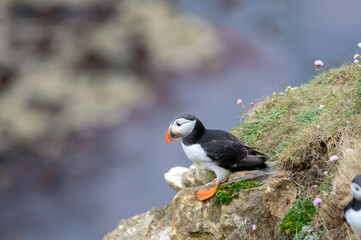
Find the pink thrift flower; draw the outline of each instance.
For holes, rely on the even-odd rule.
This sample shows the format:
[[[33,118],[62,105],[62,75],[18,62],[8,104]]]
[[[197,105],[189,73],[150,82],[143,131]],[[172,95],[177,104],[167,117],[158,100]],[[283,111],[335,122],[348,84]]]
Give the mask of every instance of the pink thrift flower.
[[[332,162],[334,162],[338,160],[338,156],[336,155],[332,155],[334,156],[331,156],[329,160]]]
[[[361,55],[357,53],[357,54],[354,55],[354,59],[360,59],[361,57]]]
[[[324,109],[325,106],[324,105],[320,105],[319,107],[320,109]]]
[[[257,227],[254,223],[252,226],[252,230],[255,231],[257,230]]]
[[[317,68],[316,69],[317,72],[322,65],[323,67],[323,62],[321,60],[317,60],[313,63],[315,64]]]
[[[322,201],[323,200],[319,198],[315,198],[313,202],[314,207],[315,206],[318,206]]]
[[[313,63],[318,67],[323,66],[323,62],[321,60],[317,60]]]
[[[358,47],[361,48],[361,43],[358,43]]]

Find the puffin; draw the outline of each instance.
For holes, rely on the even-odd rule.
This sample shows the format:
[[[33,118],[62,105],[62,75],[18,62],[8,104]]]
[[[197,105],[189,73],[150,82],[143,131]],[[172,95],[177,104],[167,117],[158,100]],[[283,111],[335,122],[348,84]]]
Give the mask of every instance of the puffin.
[[[265,163],[269,158],[268,156],[251,148],[237,137],[226,131],[220,130],[214,130],[206,129],[200,120],[190,113],[181,113],[172,121],[167,130],[165,136],[166,144],[182,138],[181,144],[185,154],[189,160],[199,166],[203,166],[215,172],[217,177],[216,181],[212,184],[216,187],[197,191],[197,198],[202,201],[210,198],[217,193],[219,186],[223,183],[228,181],[228,177],[232,172],[245,170],[266,169],[269,167]]]
[[[356,235],[361,239],[361,174],[358,174],[353,180],[351,184],[351,190],[353,195],[353,199],[349,202],[344,210],[344,219],[351,227],[351,228]]]

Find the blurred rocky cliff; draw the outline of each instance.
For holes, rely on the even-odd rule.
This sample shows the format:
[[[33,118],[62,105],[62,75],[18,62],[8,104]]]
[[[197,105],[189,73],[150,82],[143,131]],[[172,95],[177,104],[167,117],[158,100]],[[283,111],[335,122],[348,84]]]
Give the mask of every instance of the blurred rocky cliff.
[[[197,19],[182,16],[166,1],[142,1],[138,0],[116,1],[95,1],[91,0],[65,1],[55,0],[47,1],[14,0],[0,2],[0,191],[11,188],[19,171],[19,152],[27,155],[42,156],[41,160],[36,156],[31,165],[45,166],[61,152],[68,139],[86,131],[119,124],[130,116],[132,112],[145,108],[154,103],[169,81],[169,76],[182,72],[194,71],[211,63],[221,50],[218,38],[212,27]],[[44,179],[54,179],[53,172],[50,177],[46,173]],[[18,162],[14,165],[15,158]]]
[[[213,198],[206,201],[201,201],[197,200],[195,192],[206,187],[209,188],[210,184],[204,186],[192,187],[185,187],[181,189],[170,204],[160,208],[155,208],[145,213],[137,215],[129,219],[121,220],[116,228],[111,232],[104,236],[103,240],[121,240],[132,239],[136,240],[151,239],[170,239],[174,240],[183,239],[191,240],[200,239],[273,239],[277,238],[278,225],[293,202],[296,198],[297,192],[297,187],[293,182],[288,179],[289,175],[284,172],[271,171],[267,172],[255,171],[237,172],[230,176],[230,182],[235,182],[243,180],[262,181],[263,186],[257,188],[240,190],[235,199],[231,201],[229,205],[216,204]]]

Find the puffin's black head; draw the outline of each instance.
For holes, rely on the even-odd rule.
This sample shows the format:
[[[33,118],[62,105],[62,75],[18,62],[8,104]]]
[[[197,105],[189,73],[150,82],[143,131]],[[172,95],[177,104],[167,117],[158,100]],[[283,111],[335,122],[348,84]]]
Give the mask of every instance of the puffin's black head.
[[[361,174],[359,175],[357,175],[353,180],[351,186],[351,190],[353,194],[354,198],[361,201]]]
[[[181,138],[188,136],[193,130],[198,120],[195,116],[189,113],[181,113],[174,119],[168,128],[166,132],[165,137],[166,143],[169,143]]]

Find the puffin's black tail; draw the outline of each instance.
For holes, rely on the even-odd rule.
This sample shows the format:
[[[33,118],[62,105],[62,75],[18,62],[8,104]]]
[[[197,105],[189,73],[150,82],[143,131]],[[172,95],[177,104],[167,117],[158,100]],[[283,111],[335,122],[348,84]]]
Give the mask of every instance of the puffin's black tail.
[[[265,158],[264,162],[270,159],[268,156],[256,150],[251,148],[247,148],[248,152],[248,155],[251,156],[253,155],[254,156],[264,157]]]
[[[251,148],[248,148],[248,156],[237,163],[235,168],[231,170],[234,170],[232,171],[252,170],[259,170],[268,169],[269,167],[265,162],[270,159],[268,156]]]

